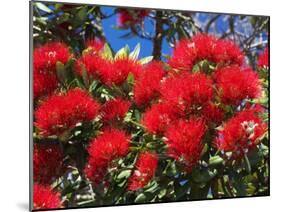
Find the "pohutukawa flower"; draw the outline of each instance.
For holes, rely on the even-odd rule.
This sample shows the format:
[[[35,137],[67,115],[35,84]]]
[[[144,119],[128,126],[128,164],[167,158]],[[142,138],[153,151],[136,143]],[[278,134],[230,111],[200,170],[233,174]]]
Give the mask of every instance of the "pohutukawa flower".
[[[33,209],[51,209],[62,208],[61,197],[60,193],[58,192],[53,191],[50,186],[46,186],[38,184],[34,184],[33,189]]]
[[[132,191],[138,190],[142,188],[148,184],[153,178],[155,174],[157,167],[158,161],[158,157],[156,154],[148,152],[142,152],[138,157],[136,164],[136,169],[135,169],[133,174],[129,179],[129,184],[128,189]]]
[[[117,22],[118,26],[122,27],[126,27],[130,25],[137,24],[141,23],[144,19],[149,13],[149,11],[148,10],[144,10],[120,9],[118,12],[118,18]]]
[[[218,64],[226,66],[229,65],[239,65],[239,66],[243,65],[243,64],[245,60],[245,56],[243,52],[241,51],[240,47],[236,45],[233,41],[229,40],[218,40],[216,44],[216,46],[213,50],[212,55],[213,53],[213,59],[212,61]]]
[[[34,70],[42,72],[51,71],[55,71],[56,69],[56,62],[60,62],[64,64],[71,58],[71,54],[68,48],[64,43],[58,42],[51,42],[53,43],[48,43],[42,46],[38,47],[34,49],[33,58],[33,60]]]
[[[175,105],[183,110],[189,112],[194,109],[196,110],[198,106],[200,107],[209,102],[213,97],[213,84],[211,79],[206,75],[202,73],[196,73],[192,74],[190,73],[186,73],[179,76],[167,79],[161,86],[161,92],[162,98],[170,104]]]
[[[112,162],[117,159],[124,157],[128,154],[130,142],[130,138],[125,132],[115,129],[106,129],[102,134],[95,138],[91,140],[91,142],[88,148],[89,158],[88,163],[85,169],[85,173],[88,178],[94,183],[98,183],[102,182],[104,177],[107,172],[107,169],[110,168]]]
[[[105,44],[105,42],[103,40],[95,38],[96,39],[90,39],[86,41],[86,47],[89,51],[89,53],[99,53],[103,48]]]
[[[138,80],[136,80],[134,87],[134,99],[136,103],[138,106],[145,105],[154,98],[159,96],[160,82],[165,75],[165,71],[164,71],[162,66],[161,63],[157,62],[152,62],[145,66],[143,70],[141,71],[140,76]]]
[[[141,69],[141,64],[137,61],[127,58],[118,58],[112,62],[102,74],[102,81],[109,86],[112,86],[113,84],[117,85],[121,85],[125,82],[127,78],[130,73],[135,77],[135,80],[139,76]]]
[[[263,53],[259,56],[258,61],[258,67],[261,68],[268,68],[269,66],[268,61],[269,57],[268,52],[268,48],[266,48]]]
[[[221,40],[211,35],[203,34],[199,34],[194,36],[190,39],[183,39],[179,41],[173,51],[172,57],[169,61],[170,67],[183,71],[192,71],[194,65],[203,60],[206,60],[210,62],[223,65],[227,65],[234,64],[241,65],[244,61],[244,55],[238,46],[234,42],[227,40]]]
[[[65,167],[63,163],[63,158],[64,158],[62,150],[59,145],[53,144],[34,144],[33,159],[33,167],[34,181],[37,182],[41,184],[51,184],[52,181],[57,178],[61,176],[65,170]]]
[[[110,65],[109,61],[106,60],[101,57],[100,55],[96,54],[92,54],[88,53],[81,56],[76,62],[75,66],[75,70],[78,75],[83,76],[83,71],[86,71],[87,74],[95,79],[101,80],[104,73],[108,68]]]
[[[258,74],[249,68],[241,70],[238,66],[230,66],[232,67],[227,67],[219,69],[215,72],[214,79],[222,102],[226,104],[230,104],[237,105],[243,100],[247,98],[253,99],[259,97],[261,90],[261,85],[258,76]]]
[[[218,124],[219,123],[223,120],[224,116],[224,110],[218,106],[213,103],[209,102],[211,103],[206,104],[202,109],[202,114],[205,120],[209,122],[211,122],[210,121]]]
[[[191,171],[198,161],[203,148],[202,140],[204,136],[206,131],[206,127],[205,122],[201,119],[196,118],[192,118],[189,120],[179,120],[170,126],[164,136],[167,138],[166,144],[168,145],[168,154],[184,165],[187,172]]]
[[[72,129],[77,124],[83,122],[90,122],[95,118],[98,113],[100,105],[86,92],[78,88],[75,88],[65,93],[54,95],[45,100],[35,111],[35,126],[38,127],[42,135],[46,136],[51,135],[59,135],[63,133],[67,130]]]
[[[102,120],[106,122],[113,121],[123,120],[123,119],[128,111],[130,106],[130,102],[126,100],[124,100],[120,98],[115,98],[117,99],[110,100],[106,102],[105,103],[102,107],[101,110]]]
[[[33,77],[33,95],[34,99],[51,94],[54,90],[58,88],[59,82],[55,73],[51,73],[45,72],[47,73],[34,72]]]
[[[142,122],[148,132],[156,134],[162,134],[172,122],[179,118],[181,114],[181,112],[179,109],[168,104],[163,103],[160,103],[153,105],[144,113]]]
[[[223,130],[218,132],[218,135],[215,141],[215,144],[217,148],[225,153],[227,152],[231,152],[233,158],[244,156],[242,155],[246,153],[253,148],[260,142],[260,138],[263,136],[267,129],[266,125],[262,119],[259,115],[262,111],[260,108],[256,107],[256,108],[247,109],[239,112],[225,123],[223,127]]]

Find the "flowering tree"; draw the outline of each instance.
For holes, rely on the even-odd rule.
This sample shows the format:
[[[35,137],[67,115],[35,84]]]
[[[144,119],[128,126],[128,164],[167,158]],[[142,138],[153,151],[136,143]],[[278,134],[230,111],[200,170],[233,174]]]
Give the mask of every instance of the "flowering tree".
[[[34,117],[33,142],[33,209],[94,206],[174,201],[268,195],[269,189],[268,88],[268,50],[266,46],[268,18],[233,15],[209,15],[205,24],[199,14],[175,11],[147,10],[117,8],[112,15],[104,14],[102,7],[61,4],[50,4],[34,3],[33,95]],[[129,31],[122,39],[131,36],[151,41],[152,56],[140,58],[141,45],[137,45],[131,52],[128,45],[116,51],[104,33],[102,22],[112,16],[117,17],[116,30]],[[226,20],[227,28],[225,32],[216,32],[216,26],[226,24],[219,21],[221,16]],[[165,41],[173,50],[169,56],[161,53]],[[145,23],[147,19],[153,23],[153,33],[146,31]],[[240,32],[239,24],[248,28],[248,32]]]

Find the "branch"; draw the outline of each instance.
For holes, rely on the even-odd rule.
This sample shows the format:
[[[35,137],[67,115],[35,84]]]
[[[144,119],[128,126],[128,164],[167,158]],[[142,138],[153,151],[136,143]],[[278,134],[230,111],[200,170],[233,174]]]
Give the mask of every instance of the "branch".
[[[162,43],[163,35],[163,28],[162,17],[162,13],[161,11],[157,11],[156,13],[155,20],[156,24],[155,31],[155,35],[153,41],[154,45],[153,46],[153,54],[152,54],[155,60],[160,60],[161,58]]]

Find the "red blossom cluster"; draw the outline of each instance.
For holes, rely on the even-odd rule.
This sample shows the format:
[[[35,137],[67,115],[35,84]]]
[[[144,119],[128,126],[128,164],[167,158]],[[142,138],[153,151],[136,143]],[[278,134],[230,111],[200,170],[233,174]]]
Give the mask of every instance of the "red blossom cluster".
[[[126,134],[125,132],[115,129],[106,129],[102,134],[95,138],[91,140],[90,144],[88,148],[89,158],[88,163],[84,171],[86,175],[92,182],[96,183],[100,183],[103,179],[108,169],[112,164],[114,160],[124,157],[128,154],[130,142],[130,138]]]
[[[261,90],[261,84],[259,80],[257,72],[254,72],[251,68],[243,69],[239,68],[241,67],[235,66],[231,66],[223,68],[217,70],[214,75],[214,79],[222,102],[226,104],[231,104],[238,105],[243,100],[247,98],[253,99],[259,97]]]
[[[100,80],[103,83],[109,86],[118,85],[123,84],[126,80],[130,73],[134,75],[137,78],[139,75],[141,69],[141,65],[137,61],[126,58],[118,58],[113,61],[104,59],[100,54],[84,54],[77,60],[76,67],[76,71],[79,75],[83,76],[83,71],[85,72],[94,79]]]
[[[137,24],[142,22],[147,15],[148,17],[149,11],[147,10],[143,10],[123,9],[119,9],[118,14],[118,20],[117,22],[118,26],[123,27],[127,27],[128,25],[132,25]]]
[[[33,157],[33,169],[34,181],[39,183],[42,184],[50,184],[53,180],[58,178],[59,177],[64,173],[65,169],[63,162],[63,158],[64,158],[63,152],[59,145],[55,144],[34,144]]]
[[[165,134],[166,138],[168,139],[166,142],[168,146],[168,154],[172,157],[184,164],[186,171],[190,171],[200,158],[200,155],[202,151],[203,145],[202,140],[206,131],[206,126],[205,122],[201,119],[193,118],[188,119],[190,120],[185,120],[181,119],[172,124],[168,129]]]
[[[118,98],[108,101],[102,106],[101,111],[102,120],[106,122],[112,122],[120,120],[122,120],[125,116],[129,109],[131,103],[129,101],[121,99],[122,98]]]
[[[54,42],[52,43],[48,43],[42,46],[35,48],[33,55],[33,90],[34,98],[39,98],[40,96],[44,96],[50,94],[58,87],[59,83],[56,73],[56,66],[57,62],[64,64],[71,58],[71,54],[68,48],[64,43],[58,42]]]
[[[148,104],[149,102],[157,97],[158,97],[160,89],[160,83],[164,76],[165,76],[165,72],[161,63],[157,62],[151,62],[143,68],[138,79],[135,83],[134,88],[134,99],[137,105],[140,106]]]
[[[50,186],[45,186],[38,184],[34,184],[33,189],[33,208],[34,210],[41,209],[55,209],[60,208],[62,207],[62,203],[60,199],[60,193],[53,191]]]
[[[266,48],[259,57],[258,60],[258,67],[261,68],[268,68],[269,66],[268,60],[269,62],[268,48]]]
[[[223,129],[219,133],[217,138],[215,144],[219,150],[223,151],[224,153],[231,152],[233,158],[241,157],[242,156],[257,145],[260,141],[260,138],[263,136],[267,129],[266,125],[263,121],[261,117],[259,117],[259,113],[262,112],[262,108],[257,106],[254,108],[246,109],[239,112],[231,118],[224,124]]]
[[[35,126],[39,128],[43,136],[54,135],[59,135],[63,133],[68,130],[71,130],[77,123],[84,122],[90,122],[95,118],[98,113],[100,106],[87,92],[82,90],[78,88],[75,88],[65,93],[52,95],[39,105],[35,112]]]
[[[148,152],[141,152],[139,156],[135,165],[136,169],[133,174],[130,178],[129,180],[129,184],[128,189],[132,191],[138,190],[142,188],[148,184],[154,176],[157,168],[158,161],[158,157],[156,154]]]
[[[166,75],[159,77],[158,81],[151,83],[147,86],[149,89],[150,84],[157,85],[155,91],[157,96],[149,100],[154,102],[143,114],[142,122],[148,132],[160,135],[165,135],[168,139],[167,143],[168,147],[168,153],[177,160],[183,163],[187,170],[191,170],[200,158],[202,142],[207,126],[212,127],[221,125],[225,119],[228,107],[233,107],[233,111],[247,99],[254,99],[259,97],[261,93],[261,83],[256,72],[244,65],[244,56],[240,49],[232,41],[226,40],[220,40],[213,36],[203,34],[199,34],[189,39],[184,39],[178,42],[169,61],[170,69],[168,69]],[[154,72],[150,71],[151,78],[154,78]],[[135,87],[139,86],[137,81]]]
[[[221,40],[213,36],[205,34],[199,34],[194,36],[190,39],[183,39],[179,41],[174,49],[172,56],[169,61],[170,66],[180,71],[191,71],[197,63],[201,61],[206,60],[213,63],[218,64],[221,66],[230,65],[242,65],[244,62],[244,54],[236,44],[229,40]]]
[[[109,171],[118,169],[118,160],[125,157],[130,153],[131,137],[127,132],[131,132],[131,127],[128,123],[135,123],[140,132],[146,134],[155,134],[167,149],[166,154],[181,164],[186,172],[191,172],[200,159],[207,134],[211,132],[211,138],[214,144],[211,148],[226,152],[233,152],[237,157],[255,147],[267,129],[265,124],[259,115],[263,111],[255,107],[244,109],[246,101],[259,98],[262,90],[261,83],[256,72],[244,64],[244,54],[232,41],[219,39],[213,36],[202,34],[198,34],[189,39],[179,40],[167,64],[157,61],[143,65],[137,60],[127,57],[105,58],[102,52],[105,42],[98,40],[90,40],[86,42],[86,48],[76,61],[74,67],[75,76],[87,76],[90,82],[95,80],[104,93],[95,100],[92,96],[98,96],[97,90],[87,91],[87,85],[79,87],[71,86],[56,90],[59,84],[56,74],[56,63],[66,64],[72,56],[66,46],[60,42],[47,44],[34,50],[34,98],[44,96],[35,106],[35,121],[36,133],[43,137],[56,136],[60,139],[64,135],[70,133],[78,124],[99,122],[91,128],[91,133],[98,136],[91,138],[87,147],[88,157],[86,166],[82,168],[86,177],[95,185],[104,182]],[[64,169],[63,161],[64,153],[59,146],[51,145],[35,144],[34,149],[34,179],[36,183],[34,190],[34,208],[57,208],[62,206],[59,195],[44,185],[49,184],[61,175]],[[128,181],[128,189],[132,191],[138,190],[146,186],[154,177],[158,162],[158,154],[149,152],[138,140],[140,145],[136,147],[138,157]],[[138,21],[148,13],[140,12],[132,14],[126,10],[120,10],[120,23],[124,24],[128,22]],[[259,66],[264,68],[267,64],[267,51],[259,57]],[[131,120],[123,124],[134,112],[138,112],[142,115],[137,121]],[[126,83],[131,73],[134,78],[132,86]]]

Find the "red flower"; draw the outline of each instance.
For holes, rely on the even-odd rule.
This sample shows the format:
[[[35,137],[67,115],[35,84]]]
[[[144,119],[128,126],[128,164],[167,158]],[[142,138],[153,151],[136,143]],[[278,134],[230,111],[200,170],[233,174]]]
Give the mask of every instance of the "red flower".
[[[107,172],[107,170],[114,159],[115,160],[124,157],[128,154],[129,148],[129,137],[123,132],[119,130],[115,129],[107,129],[100,135],[96,138],[92,140],[88,148],[89,158],[88,163],[85,169],[85,173],[88,178],[95,183],[99,183],[103,180],[104,176]]]
[[[58,87],[59,83],[57,77],[55,73],[40,73],[36,71],[34,71],[33,78],[33,96],[35,99],[41,97],[39,96],[44,96],[50,94]]]
[[[129,59],[130,58],[118,58],[108,66],[107,65],[107,69],[102,73],[102,81],[109,86],[112,86],[113,84],[118,85],[120,85],[124,83],[130,73],[134,75],[135,79],[138,78],[139,75],[141,70],[141,66],[137,61]]]
[[[47,95],[51,93],[58,87],[59,83],[56,74],[56,62],[60,62],[64,64],[70,59],[71,55],[66,45],[62,43],[58,42],[54,42],[52,43],[48,43],[42,46],[38,47],[34,49],[33,58],[33,68],[34,78],[33,80],[34,98],[38,98],[38,97]]]
[[[102,119],[107,122],[111,121],[122,120],[124,120],[123,119],[128,111],[128,110],[130,106],[130,102],[122,99],[121,98],[117,98],[117,99],[110,100],[105,103],[102,107],[101,111]]]
[[[268,61],[269,57],[268,52],[268,48],[266,48],[263,53],[259,56],[258,61],[258,67],[261,68],[268,68],[269,66]]]
[[[86,48],[89,49],[89,48],[94,52],[92,53],[97,53],[102,50],[105,44],[105,42],[101,40],[96,38],[97,39],[90,39],[86,41]]]
[[[168,146],[168,154],[180,162],[184,164],[186,170],[191,172],[192,167],[197,163],[200,158],[200,156],[203,147],[202,142],[203,137],[206,131],[206,127],[204,121],[197,119],[193,118],[189,120],[180,120],[176,122],[170,126],[164,136],[169,140],[165,141]]]
[[[142,122],[148,132],[152,133],[159,134],[163,133],[171,123],[179,117],[181,113],[176,107],[172,107],[171,105],[162,103],[152,105],[150,109],[149,109],[144,113]]]
[[[244,55],[240,49],[236,44],[231,41],[225,40],[220,40],[215,37],[211,35],[203,34],[199,34],[190,39],[184,39],[178,42],[175,47],[171,58],[169,61],[171,67],[179,70],[188,71],[192,71],[194,65],[202,60],[206,60],[210,62],[224,64],[222,65],[236,64],[241,65],[244,60]]]
[[[38,184],[34,184],[33,189],[33,209],[51,209],[62,208],[62,204],[60,198],[61,198],[60,193],[53,191],[52,191],[51,187]]]
[[[136,82],[134,86],[134,97],[135,101],[138,106],[144,105],[159,95],[160,83],[161,79],[164,77],[165,73],[161,64],[162,63],[156,62],[152,62],[145,66],[141,73],[140,74],[139,78]]]
[[[118,18],[117,22],[120,27],[125,27],[129,25],[141,23],[144,19],[149,13],[149,11],[147,10],[136,10],[120,9],[118,13]]]
[[[64,64],[70,59],[71,55],[68,48],[64,43],[58,42],[54,42],[52,43],[48,43],[42,46],[35,48],[33,55],[33,60],[34,70],[42,72],[51,71],[55,71],[56,69],[56,62],[60,62]]]
[[[63,153],[61,149],[58,145],[50,144],[34,144],[33,161],[33,168],[34,180],[35,182],[39,182],[41,184],[49,184],[55,179],[59,177],[63,174],[65,168],[63,164]]]
[[[202,73],[196,73],[192,74],[190,73],[186,73],[179,76],[173,78],[169,78],[162,84],[161,90],[162,98],[170,104],[175,105],[179,107],[184,110],[190,111],[191,109],[197,109],[193,107],[201,106],[207,103],[212,99],[213,95],[213,89],[212,80],[206,75]]]
[[[85,70],[88,75],[94,77],[92,78],[101,80],[102,77],[104,72],[107,70],[110,65],[110,63],[97,54],[92,54],[88,53],[90,54],[85,54],[78,59],[75,65],[75,69],[77,73],[81,76],[83,75],[83,70]]]
[[[244,62],[245,56],[243,52],[241,51],[240,47],[236,45],[233,41],[229,40],[218,40],[216,46],[213,51],[212,53],[213,55],[213,62],[218,63],[216,64],[231,65],[237,65],[241,66]]]
[[[224,110],[222,109],[218,106],[210,102],[204,106],[202,110],[202,114],[205,120],[209,122],[210,121],[218,124],[219,123],[223,120],[224,116]]]
[[[140,189],[147,185],[151,180],[154,176],[156,171],[158,162],[158,158],[156,154],[151,153],[147,152],[141,152],[136,163],[136,169],[133,174],[129,179],[129,185],[128,189],[132,191],[135,191]]]
[[[252,108],[244,110],[239,112],[225,123],[223,127],[223,130],[218,132],[218,135],[215,141],[215,144],[219,150],[223,151],[224,153],[231,152],[233,157],[239,157],[243,156],[243,153],[246,153],[253,148],[260,142],[259,138],[263,136],[267,129],[266,125],[259,116],[259,113],[262,112],[259,108],[255,107],[257,108]]]
[[[247,98],[256,98],[260,95],[261,89],[260,80],[259,82],[258,74],[249,68],[243,70],[236,66],[230,66],[232,67],[227,67],[217,70],[214,77],[222,102],[226,104],[231,104],[235,105],[240,103],[243,100]]]
[[[35,119],[36,121],[35,126],[39,128],[42,134],[46,136],[51,135],[59,135],[67,130],[69,130],[74,127],[77,123],[82,122],[87,122],[91,121],[95,118],[97,114],[99,109],[99,105],[87,92],[77,88],[69,91],[63,94],[55,95],[50,97],[39,106],[35,112]]]

